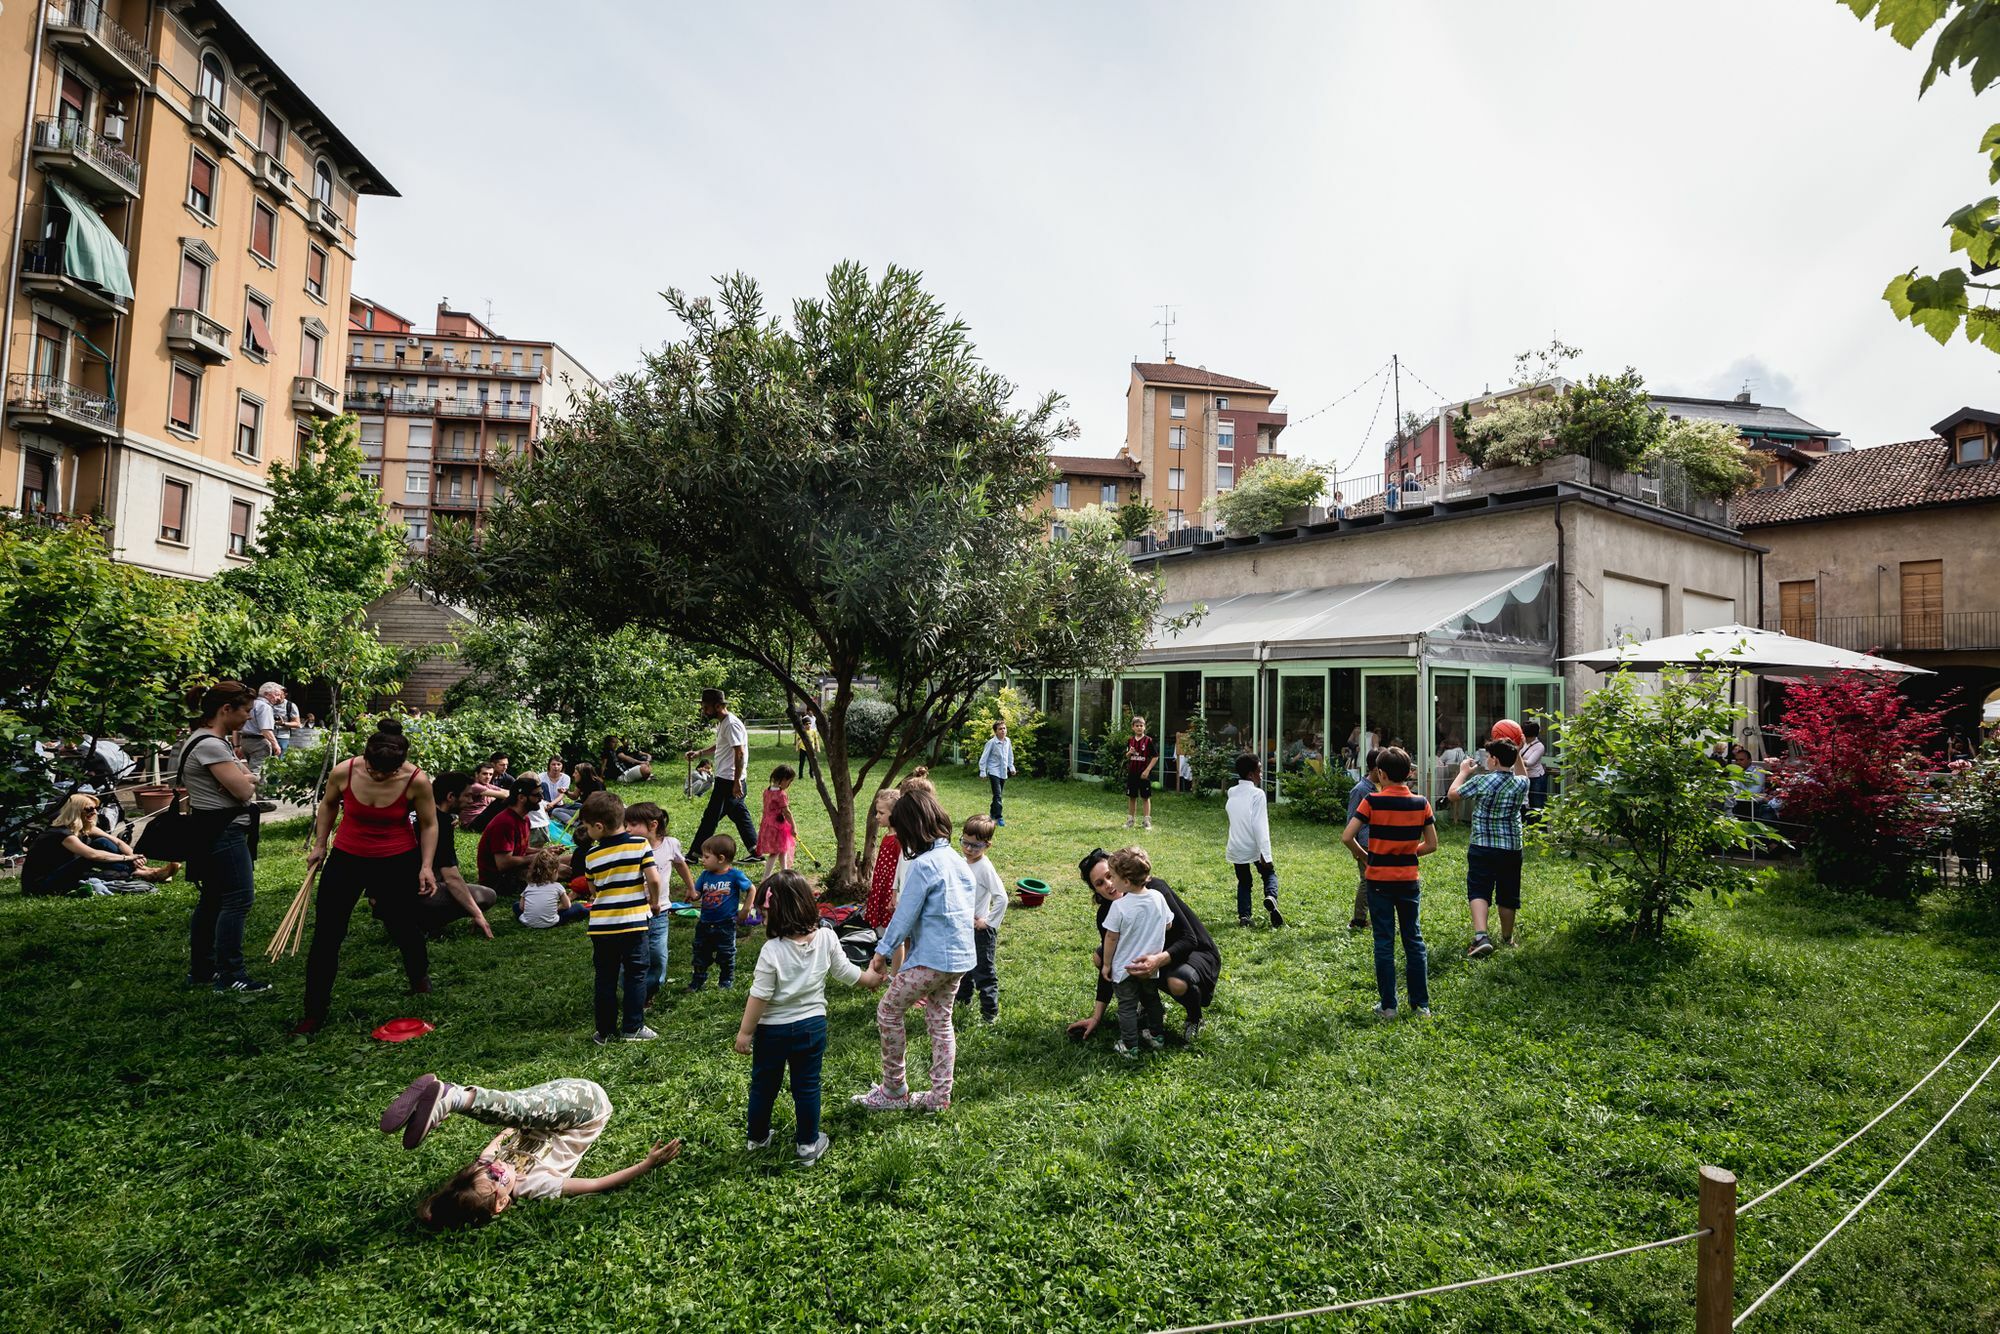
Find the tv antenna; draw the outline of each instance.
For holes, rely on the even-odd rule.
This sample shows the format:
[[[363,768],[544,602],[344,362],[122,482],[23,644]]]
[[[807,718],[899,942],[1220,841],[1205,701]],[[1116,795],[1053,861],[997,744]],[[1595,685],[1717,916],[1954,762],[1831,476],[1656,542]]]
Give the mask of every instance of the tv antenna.
[[[1171,343],[1173,336],[1173,328],[1178,319],[1174,313],[1176,307],[1169,304],[1162,304],[1159,308],[1162,313],[1161,318],[1153,323],[1153,327],[1161,329],[1162,351],[1165,358],[1171,358]]]
[[[493,328],[494,310],[492,301],[489,297],[485,299],[485,325],[490,332]]]

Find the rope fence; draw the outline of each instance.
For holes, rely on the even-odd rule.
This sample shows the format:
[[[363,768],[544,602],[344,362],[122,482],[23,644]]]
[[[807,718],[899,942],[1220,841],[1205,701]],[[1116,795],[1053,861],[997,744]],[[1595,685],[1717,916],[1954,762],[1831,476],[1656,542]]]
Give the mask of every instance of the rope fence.
[[[1695,1296],[1698,1334],[1717,1334],[1740,1327],[1812,1261],[1846,1226],[1872,1203],[2000,1066],[1997,1055],[1922,1138],[1826,1233],[1740,1314],[1734,1314],[1735,1242],[1736,1220],[1823,1167],[1909,1101],[1964,1051],[2000,1010],[1997,1000],[1956,1046],[1912,1086],[1859,1129],[1811,1163],[1740,1206],[1736,1202],[1736,1178],[1724,1169],[1701,1167],[1698,1229],[1671,1237],[1518,1270],[1397,1293],[1314,1307],[1160,1330],[1153,1334],[1204,1334],[1290,1322],[1456,1292],[1556,1272],[1585,1265],[1699,1241]]]

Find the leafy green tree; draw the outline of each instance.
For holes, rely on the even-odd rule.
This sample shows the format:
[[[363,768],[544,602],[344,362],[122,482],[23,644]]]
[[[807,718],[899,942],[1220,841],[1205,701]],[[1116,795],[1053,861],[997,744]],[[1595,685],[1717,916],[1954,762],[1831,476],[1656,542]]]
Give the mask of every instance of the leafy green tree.
[[[1157,532],[1166,522],[1166,514],[1140,496],[1119,504],[1114,511],[1116,517],[1119,536],[1125,540],[1136,540],[1149,533]]]
[[[1232,535],[1252,535],[1282,527],[1297,509],[1315,504],[1325,492],[1330,478],[1327,466],[1289,457],[1264,460],[1246,473],[1233,489],[1223,493],[1215,503],[1215,513]]]
[[[830,273],[824,296],[794,302],[788,325],[769,315],[759,286],[741,274],[723,280],[715,299],[665,294],[686,332],[548,432],[536,457],[508,466],[508,496],[492,512],[480,543],[461,524],[439,524],[424,573],[426,587],[491,615],[531,614],[552,585],[567,591],[579,620],[607,633],[633,623],[755,663],[819,728],[825,751],[815,780],[839,841],[830,885],[838,892],[857,888],[856,790],[878,788],[960,725],[983,686],[1008,667],[1028,677],[1105,675],[1140,651],[1162,600],[1156,580],[1134,570],[1116,539],[1043,540],[1030,509],[1047,484],[1049,446],[1073,433],[1054,394],[1017,410],[1014,385],[977,359],[965,324],[949,316],[912,271],[890,267],[879,281],[850,262]],[[860,677],[875,671],[894,718],[873,744],[857,745],[846,723]],[[832,679],[831,701],[821,703],[820,672]]]
[[[1717,897],[1749,888],[1750,872],[1721,860],[1718,851],[1749,847],[1766,829],[1752,822],[1736,820],[1731,809],[1739,769],[1718,764],[1708,753],[1712,743],[1729,737],[1746,712],[1732,702],[1730,676],[1721,672],[1663,672],[1657,690],[1643,689],[1639,676],[1622,669],[1584,698],[1581,710],[1565,723],[1560,756],[1567,781],[1531,834],[1540,846],[1581,865],[1601,908],[1630,925],[1634,938],[1658,939],[1671,919],[1705,893]]]
[[[114,560],[103,532],[85,519],[55,528],[17,518],[0,518],[0,675],[0,808],[39,806],[62,779],[76,780],[81,771],[59,772],[51,753],[59,744],[115,737],[135,748],[165,742],[176,734],[182,722],[182,693],[209,664],[215,636],[226,636],[230,627],[205,614],[200,586],[163,578]]]
[[[1684,418],[1666,424],[1649,452],[1648,460],[1663,459],[1679,465],[1696,491],[1712,497],[1725,498],[1748,486],[1756,474],[1737,429],[1724,421]]]
[[[382,643],[364,618],[367,605],[394,587],[407,548],[400,528],[392,522],[379,488],[360,477],[364,461],[353,416],[320,421],[302,441],[296,464],[272,463],[270,471],[272,495],[249,551],[250,564],[223,572],[213,583],[210,606],[219,610],[224,599],[236,599],[248,609],[246,633],[232,655],[254,674],[328,683],[335,698],[329,725],[335,727],[342,700],[391,691],[408,672],[408,657]]]
[[[2000,311],[1977,294],[2000,290],[2000,285],[1976,280],[2000,263],[2000,196],[1989,196],[1955,210],[1944,222],[1951,251],[1963,253],[1970,264],[1923,276],[1915,266],[1890,280],[1882,295],[1899,320],[1910,322],[1944,345],[1955,332],[1993,352],[2000,353]],[[1983,0],[1838,0],[1864,21],[1870,20],[1908,50],[1936,28],[1937,32],[1919,86],[1920,98],[1941,75],[1965,69],[1975,95],[1983,92],[2000,74],[2000,8]],[[1988,158],[1989,183],[2000,183],[2000,124],[1992,125],[1982,134],[1977,150]]]
[[[968,762],[975,764],[986,742],[990,739],[994,722],[1004,718],[1015,751],[1017,771],[1028,772],[1023,760],[1035,744],[1035,738],[1048,722],[1048,717],[1028,700],[1027,696],[1013,686],[1003,686],[994,691],[982,693],[969,713],[958,735],[959,750]]]
[[[1561,422],[1561,407],[1554,394],[1507,400],[1488,413],[1475,418],[1464,408],[1452,421],[1453,430],[1462,453],[1477,467],[1521,466],[1536,463],[1563,451],[1556,446],[1556,434]]]
[[[1564,391],[1559,400],[1561,411],[1555,437],[1562,453],[1581,455],[1625,471],[1639,470],[1656,444],[1665,421],[1665,414],[1651,407],[1642,376],[1631,367],[1616,376],[1593,374]]]

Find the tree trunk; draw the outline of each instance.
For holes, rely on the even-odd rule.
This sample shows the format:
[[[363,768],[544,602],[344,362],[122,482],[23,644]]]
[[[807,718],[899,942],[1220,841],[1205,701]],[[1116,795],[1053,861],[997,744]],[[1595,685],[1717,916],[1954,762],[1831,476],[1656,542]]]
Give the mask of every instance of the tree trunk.
[[[832,821],[836,843],[833,864],[825,879],[827,894],[831,899],[854,901],[864,887],[855,846],[853,782],[847,749],[846,718],[852,698],[851,680],[842,672],[832,704],[826,715],[825,736],[821,737],[825,756],[824,773],[832,789],[830,801],[822,788],[822,799]]]

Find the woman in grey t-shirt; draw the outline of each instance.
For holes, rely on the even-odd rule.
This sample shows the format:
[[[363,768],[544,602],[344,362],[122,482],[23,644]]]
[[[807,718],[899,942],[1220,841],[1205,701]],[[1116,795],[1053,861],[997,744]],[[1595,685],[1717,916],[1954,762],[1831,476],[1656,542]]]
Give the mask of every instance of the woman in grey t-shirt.
[[[222,680],[209,687],[199,699],[197,723],[172,756],[179,779],[188,792],[190,811],[203,825],[205,848],[190,859],[187,869],[190,880],[199,887],[199,897],[191,918],[189,987],[208,985],[217,993],[254,994],[269,990],[269,983],[249,978],[242,953],[245,923],[254,899],[254,867],[248,840],[252,817],[247,807],[256,794],[254,781],[226,738],[246,723],[255,694],[240,681]]]

